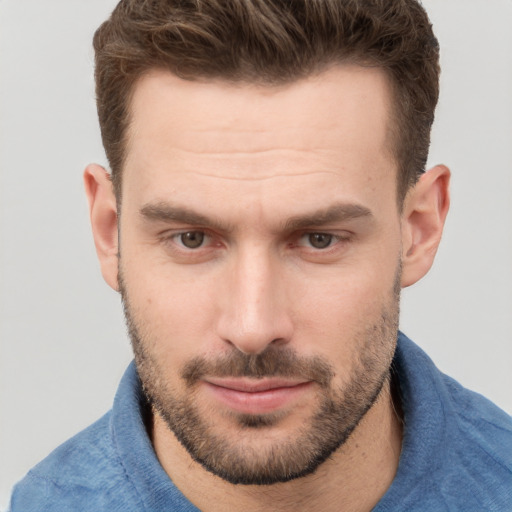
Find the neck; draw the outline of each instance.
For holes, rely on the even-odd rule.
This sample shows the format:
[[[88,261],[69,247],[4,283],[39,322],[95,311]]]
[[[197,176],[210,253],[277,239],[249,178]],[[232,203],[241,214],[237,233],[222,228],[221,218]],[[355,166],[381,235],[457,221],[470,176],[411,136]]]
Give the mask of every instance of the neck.
[[[233,485],[207,471],[199,464],[192,460],[189,454],[177,440],[159,415],[155,413],[153,425],[153,442],[156,454],[165,471],[184,495],[203,512],[213,512],[229,510],[243,510],[249,512],[273,510],[281,512],[301,510],[316,511],[370,511],[387,491],[396,473],[400,456],[402,432],[401,423],[393,403],[389,382],[384,387],[374,405],[366,414],[344,445],[339,449],[311,475],[288,482],[264,486],[246,485]]]

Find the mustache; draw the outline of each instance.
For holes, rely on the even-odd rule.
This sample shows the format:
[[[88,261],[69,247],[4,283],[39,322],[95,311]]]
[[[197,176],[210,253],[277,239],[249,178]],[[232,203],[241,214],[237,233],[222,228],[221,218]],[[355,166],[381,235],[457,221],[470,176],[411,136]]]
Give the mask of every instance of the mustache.
[[[293,350],[289,348],[281,348],[274,346],[270,346],[260,354],[248,354],[235,350],[213,361],[203,357],[195,357],[186,364],[181,372],[181,376],[190,387],[206,376],[223,377],[248,377],[258,379],[269,377],[282,377],[302,379],[315,382],[324,387],[328,387],[334,375],[333,367],[328,361],[318,356],[300,356]]]

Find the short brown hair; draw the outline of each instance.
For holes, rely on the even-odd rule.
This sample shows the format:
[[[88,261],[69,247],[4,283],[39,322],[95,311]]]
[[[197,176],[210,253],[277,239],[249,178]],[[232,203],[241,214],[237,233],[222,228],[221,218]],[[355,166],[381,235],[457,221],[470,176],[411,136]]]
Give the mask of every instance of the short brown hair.
[[[126,135],[130,120],[130,102],[135,82],[153,68],[165,69],[184,79],[220,79],[270,84],[281,84],[300,79],[338,62],[351,62],[383,68],[390,78],[394,94],[393,129],[393,153],[398,165],[398,198],[401,203],[408,189],[424,171],[430,142],[430,132],[439,91],[439,47],[426,13],[418,0],[121,0],[109,19],[100,26],[94,37],[97,106],[103,142],[110,165],[116,197],[120,199],[122,167],[125,155]]]

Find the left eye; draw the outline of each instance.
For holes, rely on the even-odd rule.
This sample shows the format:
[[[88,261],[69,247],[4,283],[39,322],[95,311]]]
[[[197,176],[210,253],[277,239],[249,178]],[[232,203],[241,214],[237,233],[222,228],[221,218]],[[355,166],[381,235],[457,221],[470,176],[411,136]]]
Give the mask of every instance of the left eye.
[[[206,234],[202,231],[189,231],[174,235],[179,243],[188,249],[196,249],[200,247],[204,244],[206,238],[207,238]]]
[[[303,237],[308,245],[316,249],[323,249],[327,248],[332,244],[335,239],[334,235],[326,233],[310,233],[303,235]]]

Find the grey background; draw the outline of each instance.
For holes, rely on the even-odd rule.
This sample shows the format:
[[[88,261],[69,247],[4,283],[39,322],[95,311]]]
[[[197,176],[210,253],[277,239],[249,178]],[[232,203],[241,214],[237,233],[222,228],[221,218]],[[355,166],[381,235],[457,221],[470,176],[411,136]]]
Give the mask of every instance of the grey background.
[[[82,169],[90,162],[106,163],[99,136],[94,103],[91,39],[93,32],[114,6],[115,0],[0,0],[0,419],[0,510],[7,501],[10,487],[53,448],[109,410],[119,380],[131,357],[118,296],[103,283],[95,256],[81,180]],[[512,413],[512,349],[509,336],[512,331],[512,59],[512,0],[425,0],[442,48],[442,92],[433,137],[430,164],[445,163],[453,169],[452,208],[435,267],[423,281],[404,292],[401,328],[423,347],[444,371]]]

